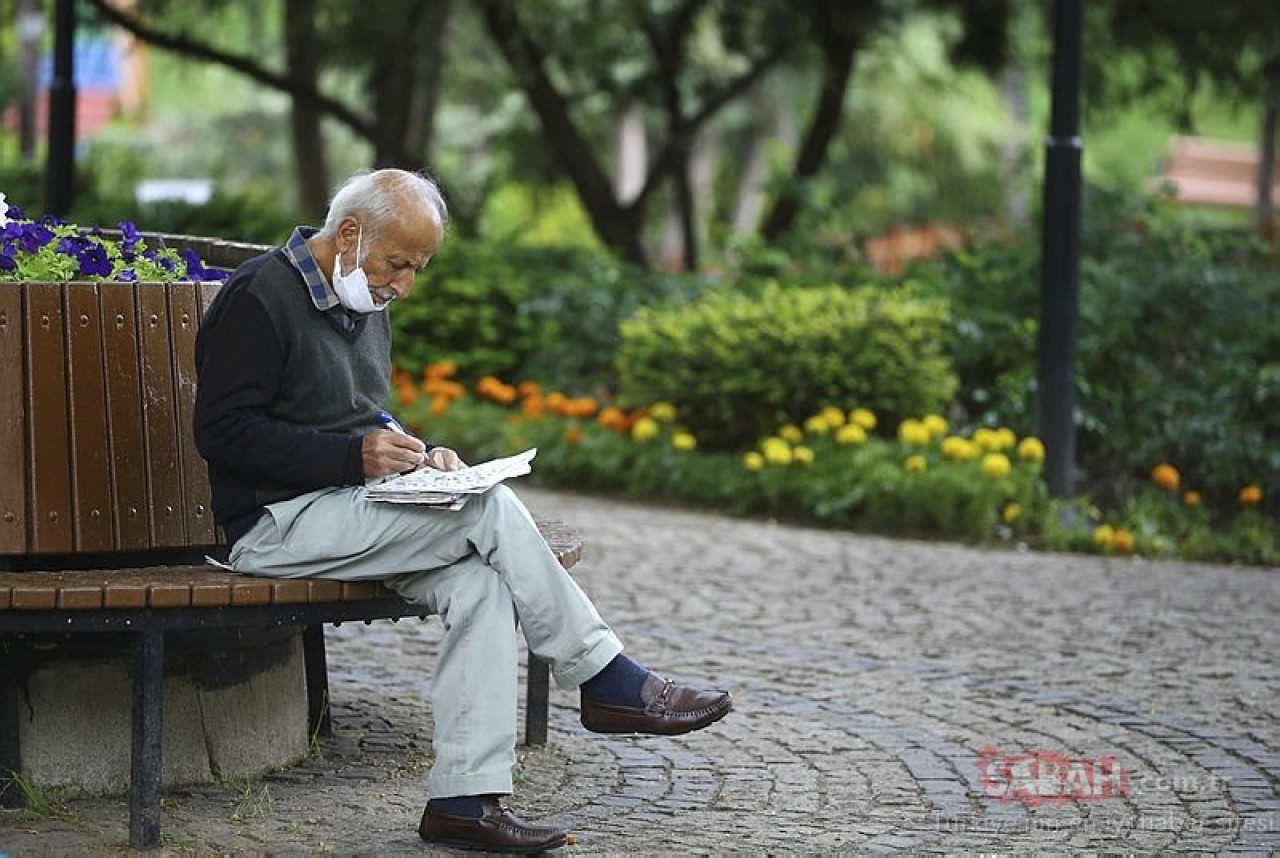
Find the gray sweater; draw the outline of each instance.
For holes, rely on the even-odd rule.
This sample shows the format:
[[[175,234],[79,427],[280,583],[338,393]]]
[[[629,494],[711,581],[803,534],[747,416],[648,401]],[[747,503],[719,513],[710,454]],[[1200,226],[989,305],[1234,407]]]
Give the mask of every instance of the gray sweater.
[[[388,401],[391,368],[389,322],[385,313],[349,314],[342,306],[324,312],[315,307],[302,277],[279,249],[246,262],[234,273],[212,302],[196,338],[198,383],[194,419],[195,439],[209,469],[214,515],[232,544],[256,522],[266,505],[323,487],[362,484],[361,436],[382,428],[378,415]]]

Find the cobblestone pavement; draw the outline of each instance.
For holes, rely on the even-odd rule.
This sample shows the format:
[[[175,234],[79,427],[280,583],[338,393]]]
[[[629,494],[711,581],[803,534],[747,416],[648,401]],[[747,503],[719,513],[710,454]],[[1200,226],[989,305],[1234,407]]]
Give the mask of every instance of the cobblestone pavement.
[[[577,841],[562,854],[1033,853],[1280,853],[1280,672],[1280,571],[990,550],[820,531],[518,487],[534,511],[574,523],[585,535],[588,549],[575,574],[638,659],[677,678],[732,689],[737,707],[727,719],[700,733],[678,738],[612,738],[589,735],[576,721],[576,694],[553,688],[550,745],[522,754],[513,804],[528,818],[552,818],[572,826]],[[163,854],[436,855],[415,838],[430,753],[430,712],[424,701],[440,627],[430,620],[343,626],[329,633],[336,734],[308,762],[252,784],[175,792],[165,796]],[[128,818],[121,800],[70,801],[58,816],[0,812],[0,851],[13,855],[125,853]]]

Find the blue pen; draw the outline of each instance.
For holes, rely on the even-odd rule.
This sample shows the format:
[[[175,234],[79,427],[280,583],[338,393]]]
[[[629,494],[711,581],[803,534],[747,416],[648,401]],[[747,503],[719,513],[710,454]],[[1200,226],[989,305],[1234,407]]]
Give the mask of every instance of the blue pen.
[[[379,420],[383,423],[386,428],[397,433],[406,435],[410,435],[388,412],[382,411],[378,414]]]

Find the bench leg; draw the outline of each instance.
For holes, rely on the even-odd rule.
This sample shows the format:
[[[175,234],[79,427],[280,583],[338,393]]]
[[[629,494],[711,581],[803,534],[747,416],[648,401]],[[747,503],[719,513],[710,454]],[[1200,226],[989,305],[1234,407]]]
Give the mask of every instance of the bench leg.
[[[327,736],[332,735],[327,676],[327,664],[323,623],[305,626],[303,632],[303,640],[308,712],[308,727],[310,736],[322,735]]]
[[[137,633],[134,647],[133,707],[129,834],[131,847],[138,849],[154,849],[160,844],[160,802],[162,763],[164,633],[156,628]]]
[[[528,657],[527,672],[525,744],[532,746],[545,745],[547,741],[549,713],[549,687],[550,681],[549,668],[546,662],[530,653]]]
[[[16,780],[20,772],[19,705],[19,684],[17,674],[10,663],[10,652],[4,650],[4,660],[0,664],[0,807],[21,807],[24,802],[23,792]]]

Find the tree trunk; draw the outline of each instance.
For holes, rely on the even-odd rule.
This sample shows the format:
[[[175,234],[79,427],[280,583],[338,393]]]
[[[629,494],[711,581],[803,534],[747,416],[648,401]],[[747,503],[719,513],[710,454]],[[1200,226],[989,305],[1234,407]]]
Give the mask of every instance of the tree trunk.
[[[418,154],[424,165],[432,165],[435,134],[435,124],[441,99],[441,93],[449,41],[449,27],[454,6],[453,0],[436,0],[427,10],[424,21],[422,50],[425,55],[423,66],[419,72],[417,84],[410,94],[404,144],[406,151]]]
[[[323,217],[326,211],[329,187],[328,165],[322,133],[321,114],[314,103],[293,99],[290,108],[290,131],[295,164],[295,172],[300,208],[305,216],[317,221]],[[315,16],[317,0],[287,0],[284,11],[286,62],[289,76],[305,81],[314,89],[318,84],[319,64]]]
[[[1256,223],[1259,233],[1270,241],[1275,236],[1275,204],[1273,196],[1277,146],[1277,127],[1280,123],[1280,56],[1267,63],[1265,78],[1266,92],[1261,127],[1256,212]]]
[[[643,108],[632,103],[623,112],[615,125],[615,191],[617,198],[625,204],[634,199],[644,187],[647,165],[647,140]]]
[[[588,140],[574,122],[568,103],[549,76],[541,51],[524,30],[510,0],[478,0],[486,29],[510,66],[540,122],[546,142],[572,183],[601,241],[627,260],[642,265],[648,265],[642,239],[641,198],[624,207],[614,196],[609,178],[601,166]]]
[[[863,37],[867,14],[874,18],[874,11],[870,8],[859,8],[838,0],[820,0],[816,5],[813,23],[823,57],[822,80],[817,107],[807,129],[794,166],[792,179],[777,199],[762,228],[762,234],[767,241],[774,242],[790,230],[799,212],[803,186],[819,173],[825,163],[830,144],[838,133],[843,115],[845,95],[853,72],[854,57]]]

